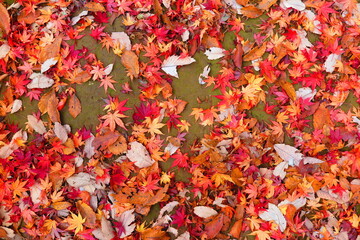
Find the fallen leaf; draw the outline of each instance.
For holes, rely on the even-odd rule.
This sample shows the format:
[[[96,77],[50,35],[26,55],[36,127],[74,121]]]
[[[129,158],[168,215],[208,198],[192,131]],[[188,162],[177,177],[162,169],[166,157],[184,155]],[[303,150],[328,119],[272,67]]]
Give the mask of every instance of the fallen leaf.
[[[299,11],[301,11],[305,10],[306,7],[304,3],[300,0],[283,0],[280,2],[280,6],[286,9],[289,8],[293,8]]]
[[[112,226],[110,221],[108,220],[103,216],[102,215],[101,222],[101,228],[98,228],[92,231],[92,233],[94,236],[96,238],[100,240],[110,240],[114,238],[115,237],[114,232],[114,230]]]
[[[289,82],[281,78],[279,79],[275,82],[275,83],[282,87],[283,89],[291,100],[295,101],[296,99],[296,94],[295,89],[292,83]]]
[[[211,221],[205,224],[205,231],[204,231],[206,235],[209,239],[212,239],[216,237],[216,235],[218,235],[222,228],[224,224],[224,214],[222,213],[217,216]]]
[[[125,32],[112,32],[111,34],[111,38],[114,40],[119,42],[120,46],[125,48],[126,50],[130,51],[132,46],[130,38]]]
[[[56,58],[49,58],[51,59],[47,59],[41,66],[41,73],[43,73],[50,69],[50,67],[54,66],[58,61],[58,59]]]
[[[12,104],[11,111],[10,113],[12,114],[18,111],[19,111],[22,106],[22,101],[20,99],[16,99]]]
[[[127,50],[125,50],[123,54],[121,56],[121,61],[124,66],[128,71],[131,79],[134,77],[137,78],[139,75],[140,70],[139,67],[139,62],[138,57],[134,52]]]
[[[38,133],[41,134],[43,134],[47,132],[42,120],[38,120],[37,118],[32,115],[28,115],[27,118],[28,121],[28,125]]]
[[[56,58],[59,56],[61,44],[62,42],[62,35],[61,37],[60,35],[56,37],[52,43],[47,45],[41,49],[39,56],[39,59],[40,63],[44,63],[45,61],[49,59]]]
[[[0,27],[6,35],[7,34],[10,32],[10,17],[8,12],[4,5],[1,2],[0,7]]]
[[[170,240],[170,238],[167,234],[167,233],[161,230],[163,228],[160,226],[156,226],[152,228],[149,228],[141,232],[140,235],[142,240]]]
[[[79,212],[84,219],[86,219],[84,225],[85,226],[92,229],[97,227],[98,224],[96,222],[96,215],[92,208],[87,204],[80,200],[76,202],[76,206]]]
[[[225,51],[227,50],[217,47],[213,47],[209,48],[209,49],[205,51],[205,54],[209,60],[215,60],[225,56]]]
[[[126,152],[127,148],[127,143],[125,137],[122,135],[120,135],[117,140],[113,144],[109,145],[108,149],[109,149],[110,152],[116,155],[121,154]]]
[[[41,73],[33,73],[30,75],[30,79],[33,80],[27,86],[28,89],[39,88],[47,88],[51,87],[54,83],[54,80]]]
[[[218,212],[212,208],[205,206],[198,206],[194,207],[194,213],[198,216],[202,218],[207,218],[218,214]]]
[[[278,1],[276,0],[263,0],[258,4],[258,8],[264,11],[266,11],[273,5]]]
[[[5,43],[0,46],[0,59],[2,59],[7,56],[11,49],[9,45],[5,42]]]
[[[299,166],[299,164],[303,157],[303,154],[298,152],[298,149],[289,145],[283,144],[275,144],[274,146],[274,150],[275,148],[277,154],[285,161],[287,161],[290,166]]]
[[[80,101],[76,96],[74,93],[70,98],[69,101],[69,112],[72,117],[75,118],[81,113],[82,109]]]
[[[172,76],[178,78],[177,67],[178,66],[188,65],[196,61],[194,58],[188,57],[182,57],[177,55],[173,55],[164,60],[161,67],[163,71]]]
[[[98,2],[87,2],[84,6],[87,11],[98,12],[106,12],[106,10],[102,4]]]
[[[134,209],[130,210],[129,210],[122,213],[119,219],[123,227],[123,231],[120,236],[120,238],[124,238],[128,236],[134,231],[136,224],[134,223],[135,219]]]
[[[267,221],[273,221],[278,224],[280,231],[283,232],[286,228],[287,225],[286,220],[284,216],[281,212],[279,208],[275,205],[271,203],[269,203],[268,206],[268,210],[259,214],[259,217],[264,220]]]
[[[326,107],[326,105],[325,103],[321,103],[318,108],[315,112],[313,116],[313,125],[315,129],[319,129],[323,130],[324,126],[326,128],[329,128],[333,126],[334,124],[331,119],[330,112]],[[328,135],[328,129],[325,129],[327,132]]]
[[[55,91],[51,91],[51,93],[48,99],[47,108],[47,112],[49,116],[51,121],[54,122],[60,122],[60,114],[57,108],[59,101],[56,96]]]
[[[252,48],[249,52],[244,55],[243,60],[246,61],[251,61],[259,58],[262,57],[265,52],[266,48],[266,44],[263,44],[260,46]]]
[[[242,15],[246,16],[244,17],[252,18],[256,18],[262,15],[263,14],[262,10],[252,5],[248,5],[248,6],[242,8],[241,11]]]
[[[142,168],[148,167],[152,165],[155,161],[152,159],[151,158],[149,153],[145,147],[145,146],[140,143],[136,141],[134,142],[132,142],[129,144],[130,148],[127,153],[126,155],[129,160],[134,163],[137,167]]]
[[[68,138],[68,134],[66,128],[59,123],[60,122],[55,122],[54,126],[54,130],[55,134],[60,140],[63,144],[64,143],[66,142]]]
[[[329,55],[326,60],[323,66],[326,72],[332,73],[334,71],[335,67],[337,61],[341,59],[341,55],[332,53],[332,54]]]

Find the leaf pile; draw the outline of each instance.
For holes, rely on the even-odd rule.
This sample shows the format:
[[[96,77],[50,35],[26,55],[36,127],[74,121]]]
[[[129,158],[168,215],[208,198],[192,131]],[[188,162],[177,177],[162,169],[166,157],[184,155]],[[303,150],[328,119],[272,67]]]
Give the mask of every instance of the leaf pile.
[[[52,1],[21,0],[7,6],[0,4],[0,82],[1,86],[0,113],[2,119],[23,109],[23,99],[37,101],[38,110],[24,117],[26,130],[5,121],[0,124],[0,239],[178,239],[358,239],[360,207],[360,112],[359,108],[360,86],[359,72],[360,58],[360,4],[353,0],[320,1],[312,0],[251,1],[245,0],[152,0]],[[186,142],[190,124],[182,114],[189,106],[172,87],[174,81],[183,81],[183,87],[188,88],[187,79],[182,79],[182,70],[198,61],[198,54],[208,62],[199,78],[199,84],[214,90],[216,103],[208,108],[192,107],[191,115],[202,127],[211,126],[211,133],[192,143]],[[63,119],[63,108],[75,119],[81,113],[86,100],[79,98],[76,90],[90,83],[104,88],[109,95],[104,104],[104,114],[98,117],[99,123],[96,129],[72,129]],[[89,35],[103,48],[114,53],[129,77],[129,82],[122,83],[111,74],[115,63],[105,66],[89,48],[77,48],[77,41]],[[120,95],[138,91],[139,106],[131,106]],[[119,20],[124,30],[120,32],[105,31],[105,27]],[[249,27],[248,22],[261,19],[258,24]],[[225,43],[228,35],[234,40],[231,44]],[[121,94],[115,91],[117,84],[122,86]]]

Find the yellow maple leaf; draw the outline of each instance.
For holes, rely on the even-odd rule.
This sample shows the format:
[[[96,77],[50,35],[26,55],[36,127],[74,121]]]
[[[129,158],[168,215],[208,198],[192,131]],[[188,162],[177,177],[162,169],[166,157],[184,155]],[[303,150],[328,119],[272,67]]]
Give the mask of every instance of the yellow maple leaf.
[[[258,230],[253,232],[249,235],[256,235],[257,239],[260,240],[264,240],[271,239],[269,233],[271,232],[267,231]]]
[[[80,214],[76,215],[73,213],[71,213],[71,217],[73,218],[67,218],[66,220],[69,225],[70,226],[66,229],[69,230],[75,230],[75,236],[78,232],[83,231],[84,227],[83,228],[83,223],[85,223],[86,219],[87,218],[82,218],[82,216]]]
[[[233,183],[234,183],[234,182],[230,176],[226,174],[216,173],[211,177],[211,180],[215,182],[215,186],[217,187],[221,185],[222,183],[223,185],[225,181],[229,181]]]
[[[152,118],[146,117],[145,123],[147,124],[148,131],[153,137],[156,134],[164,135],[163,134],[159,129],[166,125],[160,122],[160,118],[158,117],[153,120],[150,119]]]

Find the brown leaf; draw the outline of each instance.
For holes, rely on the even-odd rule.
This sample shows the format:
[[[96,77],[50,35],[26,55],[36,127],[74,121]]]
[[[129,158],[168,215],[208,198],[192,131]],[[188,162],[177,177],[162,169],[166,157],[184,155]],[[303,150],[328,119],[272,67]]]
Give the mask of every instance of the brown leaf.
[[[60,122],[60,114],[57,108],[59,102],[54,91],[51,91],[51,93],[48,99],[47,110],[47,112],[49,116],[51,121],[54,122]]]
[[[265,52],[266,48],[266,44],[261,44],[263,45],[254,48],[247,53],[243,58],[244,61],[250,61],[260,58]]]
[[[160,226],[156,226],[152,228],[149,228],[145,230],[140,233],[141,235],[141,239],[144,240],[169,240],[170,238],[167,234],[167,233],[161,230],[163,228]]]
[[[234,63],[235,66],[240,69],[242,68],[243,55],[244,53],[243,48],[241,43],[238,43],[235,50],[234,54],[232,55],[232,59]]]
[[[207,35],[209,34],[204,34],[203,38],[202,39],[202,44],[203,44],[205,48],[218,47],[220,48],[221,46],[218,39],[214,37]]]
[[[75,118],[79,115],[82,109],[80,101],[76,96],[74,93],[70,98],[69,101],[69,112],[72,117]]]
[[[6,35],[7,34],[8,34],[10,30],[10,18],[9,14],[7,10],[3,4],[0,4],[0,27]]]
[[[242,231],[243,219],[239,219],[241,220],[237,220],[232,227],[229,233],[231,235],[235,238],[239,238]]]
[[[247,5],[249,6],[244,7],[241,9],[241,13],[246,17],[251,18],[256,18],[262,15],[262,10],[261,10],[256,7],[252,5]]]
[[[47,113],[48,109],[48,105],[50,97],[51,97],[53,93],[54,94],[53,90],[51,91],[50,91],[41,96],[41,97],[38,103],[38,107],[42,114],[43,114]]]
[[[215,237],[220,231],[224,223],[224,214],[221,213],[217,215],[212,221],[208,222],[205,226],[205,232],[208,239],[211,239]]]
[[[96,219],[96,215],[92,208],[87,204],[83,202],[81,200],[77,202],[76,201],[76,206],[80,213],[82,217],[86,219],[85,223],[83,224],[87,227],[93,229],[97,226]]]
[[[35,13],[31,12],[29,13],[28,14],[24,8],[20,13],[18,17],[17,18],[18,22],[24,22],[26,24],[31,24],[35,22],[38,16],[40,16],[40,12],[39,11],[35,11]]]
[[[328,134],[329,130],[328,128],[333,126],[334,125],[331,119],[329,110],[326,108],[326,104],[325,102],[321,104],[320,104],[319,108],[316,110],[313,116],[313,125],[315,129],[319,129],[323,130],[324,126],[325,127],[327,128],[325,129]]]
[[[121,61],[124,66],[128,71],[131,78],[132,79],[133,77],[137,78],[139,74],[140,71],[139,66],[138,56],[133,52],[131,51],[125,50],[121,57]]]
[[[106,12],[106,10],[102,4],[97,2],[89,2],[84,5],[84,6],[87,11],[98,12]]]
[[[92,144],[95,149],[98,149],[100,146],[100,150],[104,150],[105,149],[110,145],[114,144],[116,142],[120,135],[118,132],[107,131],[106,133],[100,136],[96,136]]]
[[[39,59],[40,63],[44,63],[46,60],[57,57],[59,54],[62,40],[62,36],[57,36],[54,41],[50,44],[49,44],[42,48],[40,52]]]
[[[249,0],[236,0],[236,1],[239,5],[246,6],[248,4]]]
[[[276,0],[263,0],[258,4],[258,8],[265,11],[267,10],[278,1]]]
[[[153,0],[153,5],[155,14],[159,17],[161,14],[162,16],[163,11],[160,3],[159,0]]]
[[[110,152],[116,155],[121,154],[127,151],[127,143],[125,137],[122,135],[120,135],[116,141],[116,142],[110,145],[109,146],[108,148]]]
[[[278,79],[280,80],[276,81],[277,84],[282,87],[291,100],[295,101],[296,99],[296,92],[294,86],[289,82],[283,79]]]
[[[82,83],[86,82],[91,79],[91,74],[84,70],[80,69],[76,69],[74,72],[73,77],[71,80],[72,82],[77,83]]]

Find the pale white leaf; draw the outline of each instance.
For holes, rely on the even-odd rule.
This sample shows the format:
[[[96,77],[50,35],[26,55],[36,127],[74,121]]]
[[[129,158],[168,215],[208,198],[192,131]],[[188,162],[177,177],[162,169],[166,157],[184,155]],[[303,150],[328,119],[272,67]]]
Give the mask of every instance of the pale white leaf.
[[[319,198],[321,198],[329,200],[334,201],[341,204],[346,203],[350,200],[350,194],[348,190],[346,190],[340,194],[334,193],[333,190],[332,190],[325,187],[322,188],[316,192],[316,193]]]
[[[71,25],[75,25],[82,17],[87,15],[88,13],[88,11],[83,11],[78,15],[76,16],[71,19]]]
[[[280,4],[281,7],[285,9],[289,8],[293,8],[299,11],[301,11],[305,10],[306,7],[304,3],[300,0],[282,0]]]
[[[135,220],[134,209],[130,210],[129,210],[122,213],[119,219],[120,223],[121,222],[124,229],[124,231],[120,236],[120,238],[123,238],[129,236],[134,230],[136,225],[134,222]]]
[[[129,160],[134,163],[137,167],[142,168],[148,167],[152,165],[155,161],[152,159],[151,159],[150,155],[145,146],[140,143],[136,141],[134,142],[132,142],[129,144],[130,148],[127,153],[126,155]]]
[[[125,49],[130,51],[132,46],[131,43],[131,41],[128,35],[124,32],[112,32],[111,37],[114,40],[119,42],[120,46],[125,48]]]
[[[260,218],[266,221],[273,221],[278,224],[280,231],[282,231],[283,232],[286,228],[287,225],[286,220],[284,216],[276,205],[269,203],[268,206],[268,210],[267,210],[259,215]]]
[[[60,139],[62,143],[65,143],[66,142],[68,138],[68,134],[66,128],[59,123],[60,122],[55,122],[54,129],[55,135]]]
[[[213,205],[216,205],[220,207],[225,207],[228,206],[221,203],[226,199],[224,198],[216,197],[214,201],[213,200]]]
[[[310,99],[310,101],[313,99],[317,92],[317,91],[315,88],[314,90],[309,87],[301,87],[303,88],[299,88],[296,92],[296,96],[298,100],[299,98],[306,99]]]
[[[218,212],[212,208],[211,207],[203,206],[198,206],[194,208],[194,213],[198,216],[202,218],[207,218],[218,214]]]
[[[167,232],[173,234],[175,236],[179,235],[178,234],[178,230],[172,227],[168,227]]]
[[[6,43],[4,43],[4,44],[0,46],[0,59],[4,58],[9,53],[11,49],[9,45]]]
[[[161,67],[163,71],[172,76],[178,78],[177,67],[178,66],[188,65],[196,61],[195,59],[188,56],[189,57],[183,57],[176,55],[172,55],[163,61],[162,66],[163,67]]]
[[[58,62],[58,59],[56,58],[49,58],[51,59],[47,59],[41,66],[41,73],[44,73],[45,72],[53,66]]]
[[[242,5],[238,4],[236,0],[224,0],[226,4],[227,4],[231,7],[237,11],[237,14],[242,14],[241,10],[243,7]]]
[[[95,153],[95,149],[92,143],[93,143],[93,142],[95,138],[95,137],[91,132],[90,137],[91,138],[86,139],[85,142],[84,151],[85,155],[87,158],[91,158]]]
[[[225,56],[225,51],[227,50],[220,48],[216,47],[213,47],[209,48],[209,49],[205,51],[205,54],[209,60],[215,60],[220,58],[224,56]]]
[[[306,36],[307,36],[307,32],[304,30],[295,30],[297,33],[300,39],[299,50],[302,50],[313,46],[313,45],[308,39]]]
[[[165,7],[169,9],[170,8],[171,0],[162,0],[162,2]]]
[[[42,199],[41,192],[42,192],[42,188],[40,184],[36,183],[30,187],[30,195],[31,199],[34,204],[38,204],[41,203]]]
[[[360,125],[360,119],[358,117],[354,116],[352,116],[352,118],[353,122],[359,125]]]
[[[331,54],[327,57],[327,58],[323,66],[324,66],[325,71],[331,73],[334,71],[337,60],[340,60],[341,58],[342,57],[338,54],[333,54],[335,53]]]
[[[92,178],[90,174],[82,172],[80,172],[80,173],[72,175],[72,176],[66,179],[67,182],[70,186],[78,188],[87,186],[88,185],[92,182]]]
[[[282,162],[276,166],[273,172],[274,177],[275,176],[279,176],[282,179],[284,179],[286,175],[285,169],[287,169],[289,164],[288,163],[287,161],[284,161]]]
[[[190,233],[186,231],[187,232],[185,232],[178,236],[175,240],[190,240]]]
[[[298,209],[302,207],[306,204],[306,198],[298,198],[298,199],[291,201],[287,200],[287,199],[283,201],[278,204],[278,207],[289,204],[291,204],[297,208],[295,209]]]
[[[175,146],[171,143],[170,143],[165,147],[164,152],[168,152],[170,156],[174,154],[177,150],[178,148],[179,150],[179,146]]]
[[[39,88],[46,88],[50,87],[54,84],[54,80],[48,77],[41,73],[33,73],[30,75],[30,79],[33,80],[27,86],[28,89]]]
[[[100,240],[110,240],[114,238],[115,237],[114,232],[114,230],[109,220],[108,220],[103,216],[102,215],[101,224],[101,228],[98,228],[93,231],[92,230],[92,235],[93,233],[94,237]]]
[[[112,72],[113,68],[113,65],[115,64],[109,64],[109,65],[105,67],[104,71],[106,75],[108,75]]]
[[[18,239],[22,239],[22,238],[18,236],[18,238],[15,238],[16,234],[15,236],[14,230],[10,229],[12,228],[6,228],[8,227],[1,226],[2,229],[6,232],[8,239],[12,239],[16,240]]]
[[[33,130],[40,134],[42,134],[46,133],[46,129],[44,125],[42,120],[40,118],[39,120],[35,117],[33,115],[29,115],[27,116],[28,124]]]
[[[159,215],[159,216],[163,216],[165,212],[171,213],[170,212],[180,203],[177,201],[173,201],[168,203],[162,208],[161,209]]]
[[[202,85],[206,83],[204,80],[205,79],[209,76],[210,70],[211,70],[209,65],[208,65],[204,67],[203,71],[200,75],[198,81],[200,82],[198,83]]]
[[[352,185],[360,185],[360,179],[355,179],[350,182]]]
[[[185,42],[189,39],[190,35],[190,34],[189,30],[187,30],[183,32],[181,36],[183,42]]]
[[[305,157],[303,158],[304,164],[317,164],[324,163],[322,162],[324,161],[317,158],[309,157]]]
[[[274,148],[279,156],[285,161],[287,161],[290,166],[298,166],[303,157],[303,154],[298,152],[298,151],[299,150],[294,147],[284,144],[276,144],[275,143]]]
[[[14,151],[18,149],[19,147],[17,144],[16,140],[20,138],[26,141],[27,140],[27,136],[25,131],[24,133],[20,130],[13,135],[12,139],[9,144],[5,145],[0,148],[0,158],[6,158],[10,156],[13,152]]]
[[[15,113],[15,112],[19,111],[22,106],[22,101],[19,99],[18,99],[14,100],[14,101],[11,108],[11,114]]]
[[[306,10],[304,11],[307,18],[308,18],[309,22],[312,22],[314,27],[311,31],[312,32],[316,34],[321,34],[321,24],[319,20],[316,20],[316,15],[310,10]]]

